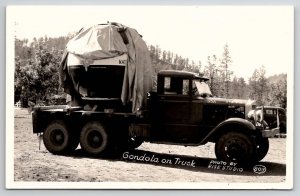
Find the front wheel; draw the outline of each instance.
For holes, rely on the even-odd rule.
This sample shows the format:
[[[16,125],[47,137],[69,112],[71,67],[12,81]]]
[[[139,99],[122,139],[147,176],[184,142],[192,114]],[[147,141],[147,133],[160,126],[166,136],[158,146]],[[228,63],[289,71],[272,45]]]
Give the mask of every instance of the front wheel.
[[[222,160],[228,162],[235,162],[244,165],[252,164],[255,159],[256,151],[256,146],[254,141],[247,134],[234,131],[230,131],[232,132],[227,132],[220,137],[216,143],[215,148],[215,152],[217,159]]]
[[[129,138],[128,141],[128,145],[127,145],[129,150],[133,150],[137,148],[141,145],[142,145],[143,141],[143,140],[137,137],[133,136]]]
[[[266,155],[268,153],[269,147],[269,142],[268,138],[258,138],[257,140],[256,138],[257,147],[257,151],[256,160],[257,162],[262,160]]]

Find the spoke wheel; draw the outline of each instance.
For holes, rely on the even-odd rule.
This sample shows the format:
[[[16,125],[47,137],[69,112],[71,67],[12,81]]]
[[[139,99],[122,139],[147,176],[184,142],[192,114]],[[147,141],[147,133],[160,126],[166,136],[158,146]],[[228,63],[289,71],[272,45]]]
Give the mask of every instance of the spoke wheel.
[[[74,133],[72,134],[69,129],[67,125],[62,121],[52,121],[47,127],[44,132],[43,137],[43,141],[45,146],[48,151],[54,154],[63,154],[75,150],[78,145],[78,138],[76,134]]]
[[[107,131],[102,124],[101,124],[97,122],[88,122],[83,128],[80,135],[80,144],[83,149],[84,150],[89,153],[95,155],[100,155],[105,153],[109,148],[110,143],[109,140],[109,136]]]
[[[243,133],[237,132],[231,131],[233,132],[228,132],[222,135],[217,142],[215,146],[215,152],[217,159],[222,160],[228,162],[236,162],[243,165],[247,164],[251,164],[254,160],[256,149],[256,145],[248,135]]]

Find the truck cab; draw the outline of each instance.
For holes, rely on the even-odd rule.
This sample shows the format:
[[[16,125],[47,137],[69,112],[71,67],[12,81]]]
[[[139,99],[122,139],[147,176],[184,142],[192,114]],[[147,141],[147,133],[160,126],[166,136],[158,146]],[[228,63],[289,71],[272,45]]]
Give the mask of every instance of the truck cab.
[[[251,105],[254,101],[240,100],[233,100],[213,97],[213,96],[207,83],[208,79],[197,74],[189,72],[170,70],[163,70],[158,73],[157,89],[157,93],[151,93],[148,99],[148,107],[152,121],[153,128],[151,131],[151,140],[156,141],[170,143],[183,143],[193,145],[198,145],[204,142],[204,138],[219,124],[227,119],[236,118],[245,119],[246,117],[247,110],[252,109]]]

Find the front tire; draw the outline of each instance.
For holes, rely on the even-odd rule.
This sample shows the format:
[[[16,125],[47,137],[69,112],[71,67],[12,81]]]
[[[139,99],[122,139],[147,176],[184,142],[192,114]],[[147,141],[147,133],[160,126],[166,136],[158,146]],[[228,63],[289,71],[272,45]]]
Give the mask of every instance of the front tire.
[[[101,124],[97,122],[88,122],[83,128],[80,135],[80,144],[83,150],[93,155],[102,155],[106,153],[109,149],[110,145],[110,136],[108,133],[107,129]]]
[[[215,152],[217,159],[222,160],[228,162],[235,162],[242,165],[246,165],[251,164],[254,162],[256,153],[256,146],[254,141],[247,134],[234,131],[230,131],[232,132],[227,132],[220,137],[216,143],[215,148]]]
[[[127,145],[129,150],[133,150],[137,148],[142,145],[143,141],[143,140],[137,137],[133,137],[135,136],[131,137],[128,139],[128,143]]]
[[[256,140],[257,146],[257,150],[256,161],[258,162],[262,160],[267,154],[269,149],[269,142],[268,138],[259,138]]]
[[[45,130],[43,136],[43,141],[45,146],[48,151],[54,154],[63,154],[68,153],[75,150],[79,143],[76,133],[71,133],[69,128],[65,122],[64,124],[64,121],[57,120],[50,123]]]

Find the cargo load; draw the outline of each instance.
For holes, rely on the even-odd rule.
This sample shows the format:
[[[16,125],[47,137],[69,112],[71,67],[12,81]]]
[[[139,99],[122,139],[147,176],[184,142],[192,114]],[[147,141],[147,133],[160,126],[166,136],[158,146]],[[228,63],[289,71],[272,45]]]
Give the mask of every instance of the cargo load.
[[[81,105],[84,100],[102,101],[106,100],[113,101],[118,101],[124,105],[132,104],[132,112],[135,112],[141,108],[145,101],[147,92],[151,91],[152,85],[152,69],[149,52],[146,44],[139,33],[134,29],[125,26],[118,23],[108,23],[93,26],[85,29],[81,29],[77,35],[69,41],[66,47],[60,67],[59,71],[60,75],[60,82],[62,87],[67,94],[71,95],[72,99],[71,106]]]

